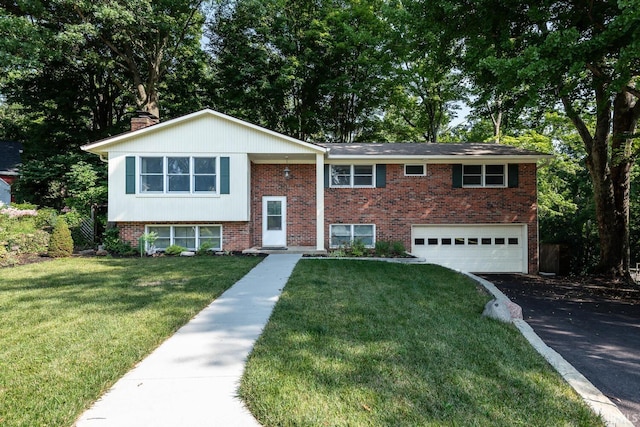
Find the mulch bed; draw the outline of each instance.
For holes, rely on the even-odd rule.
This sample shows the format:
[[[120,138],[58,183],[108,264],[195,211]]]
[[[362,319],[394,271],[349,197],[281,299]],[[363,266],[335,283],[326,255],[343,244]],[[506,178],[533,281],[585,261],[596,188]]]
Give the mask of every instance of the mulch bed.
[[[594,299],[621,302],[632,304],[640,304],[640,285],[629,285],[621,283],[613,283],[608,279],[596,276],[549,276],[517,275],[522,287],[517,292],[531,296],[544,296],[548,298],[589,301]],[[513,275],[481,275],[498,286],[502,283],[513,282]]]

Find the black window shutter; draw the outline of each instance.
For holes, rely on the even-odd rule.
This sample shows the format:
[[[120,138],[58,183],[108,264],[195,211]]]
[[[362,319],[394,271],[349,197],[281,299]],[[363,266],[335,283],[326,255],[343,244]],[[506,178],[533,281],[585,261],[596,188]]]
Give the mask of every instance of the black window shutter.
[[[453,164],[452,167],[452,184],[453,188],[462,188],[462,164]]]
[[[519,185],[519,165],[517,164],[509,164],[508,167],[508,187],[511,188],[517,188]]]
[[[325,164],[324,167],[324,188],[329,188],[330,186],[330,166],[329,164]]]
[[[220,157],[220,194],[230,194],[230,157]]]
[[[126,177],[126,194],[135,194],[135,186],[136,174],[135,170],[136,158],[132,156],[127,156],[125,165],[126,169],[125,173]]]
[[[376,167],[376,187],[378,188],[382,188],[386,187],[386,164],[377,164]]]

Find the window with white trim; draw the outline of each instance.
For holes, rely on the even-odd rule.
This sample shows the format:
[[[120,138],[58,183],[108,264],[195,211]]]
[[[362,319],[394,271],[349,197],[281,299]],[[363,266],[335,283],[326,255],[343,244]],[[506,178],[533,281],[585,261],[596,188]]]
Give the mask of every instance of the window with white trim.
[[[504,164],[490,164],[484,165],[462,165],[462,187],[506,187],[507,183],[506,174],[506,168]]]
[[[374,165],[330,165],[330,187],[374,187],[375,183],[374,176]]]
[[[425,176],[426,174],[426,168],[424,164],[405,164],[404,167],[404,172],[405,176]]]
[[[186,248],[190,250],[196,250],[202,247],[205,243],[210,246],[211,250],[222,250],[222,225],[149,225],[145,227],[145,233],[155,233],[157,237],[154,243],[155,248],[161,251],[172,245],[178,245]]]
[[[330,224],[330,247],[334,248],[351,244],[355,241],[359,241],[369,248],[373,248],[375,244],[375,224]]]
[[[140,157],[140,193],[217,193],[217,157],[194,157],[177,156],[173,157]]]

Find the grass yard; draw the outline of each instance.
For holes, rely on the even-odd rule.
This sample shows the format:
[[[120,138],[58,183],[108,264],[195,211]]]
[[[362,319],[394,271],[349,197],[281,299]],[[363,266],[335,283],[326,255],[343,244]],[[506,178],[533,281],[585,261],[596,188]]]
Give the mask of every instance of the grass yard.
[[[298,264],[248,362],[239,392],[252,412],[264,426],[598,426],[604,425],[570,388],[532,348],[514,327],[481,317],[483,306],[490,298],[466,277],[436,266],[391,264],[366,261],[329,260],[302,260]]]
[[[262,259],[252,257],[196,257],[192,258],[147,258],[117,259],[71,258],[0,270],[0,426],[70,426],[80,414],[118,379],[169,336],[240,278]]]

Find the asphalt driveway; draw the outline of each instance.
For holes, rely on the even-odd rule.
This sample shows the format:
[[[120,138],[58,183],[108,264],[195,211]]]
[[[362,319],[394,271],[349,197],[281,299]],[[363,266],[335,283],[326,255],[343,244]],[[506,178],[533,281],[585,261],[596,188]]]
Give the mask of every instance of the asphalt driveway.
[[[560,354],[618,406],[625,416],[635,425],[640,427],[640,292],[636,290],[612,290],[593,282],[581,283],[579,279],[545,278],[523,275],[484,275],[480,275],[491,282],[514,302],[522,307],[524,319],[546,343]]]

